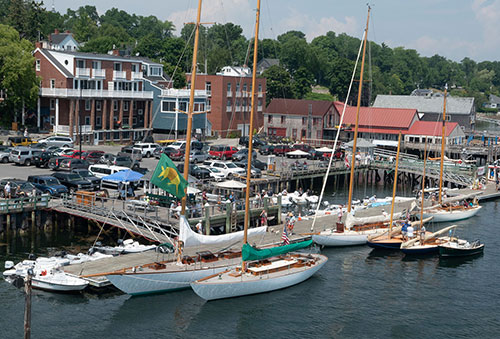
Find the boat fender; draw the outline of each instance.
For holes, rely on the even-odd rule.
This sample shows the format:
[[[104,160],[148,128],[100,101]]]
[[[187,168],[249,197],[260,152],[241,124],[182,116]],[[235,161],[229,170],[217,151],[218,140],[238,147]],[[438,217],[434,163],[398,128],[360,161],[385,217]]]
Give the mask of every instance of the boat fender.
[[[47,270],[44,269],[41,273],[40,275],[42,276],[46,276],[47,274]]]

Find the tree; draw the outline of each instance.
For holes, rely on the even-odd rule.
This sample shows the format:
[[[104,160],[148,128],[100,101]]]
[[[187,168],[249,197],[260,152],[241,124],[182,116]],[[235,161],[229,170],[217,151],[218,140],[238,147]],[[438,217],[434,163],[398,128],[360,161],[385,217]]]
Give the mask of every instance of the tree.
[[[312,74],[304,67],[300,67],[294,74],[292,86],[295,98],[300,99],[304,98],[306,94],[311,92],[311,87],[314,83],[314,78]]]
[[[17,113],[21,110],[23,104],[29,108],[34,107],[38,94],[38,88],[39,80],[36,75],[34,67],[35,60],[31,53],[32,49],[32,45],[28,40],[20,38],[18,32],[11,27],[0,24],[0,88],[4,91],[6,98],[0,105],[0,115],[4,124],[14,121]]]
[[[289,72],[281,66],[273,65],[263,72],[262,77],[266,78],[266,85],[267,89],[266,100],[266,106],[274,98],[293,98],[294,94],[292,84],[292,78]]]
[[[328,76],[330,83],[328,87],[331,94],[336,96],[342,101],[346,100],[348,90],[354,67],[354,62],[342,57],[338,57],[333,60],[330,66],[330,70]]]

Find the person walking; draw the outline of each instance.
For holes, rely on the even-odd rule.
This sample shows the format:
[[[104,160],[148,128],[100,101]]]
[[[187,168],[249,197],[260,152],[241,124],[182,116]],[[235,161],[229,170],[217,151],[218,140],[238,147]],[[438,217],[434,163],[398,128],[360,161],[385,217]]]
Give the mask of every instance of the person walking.
[[[267,226],[267,213],[265,209],[263,209],[260,215],[261,219],[261,226]]]
[[[11,189],[10,182],[6,182],[8,183],[4,186],[4,190],[5,196],[6,198],[11,199]]]
[[[196,224],[195,228],[196,226],[196,229],[199,234],[203,234],[202,224],[202,220],[198,220],[200,221]]]

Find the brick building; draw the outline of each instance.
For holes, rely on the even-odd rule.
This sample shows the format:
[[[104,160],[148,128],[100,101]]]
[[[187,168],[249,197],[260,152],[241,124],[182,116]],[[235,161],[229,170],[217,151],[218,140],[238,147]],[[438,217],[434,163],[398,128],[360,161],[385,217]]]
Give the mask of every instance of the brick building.
[[[195,89],[200,90],[205,90],[207,95],[207,117],[211,125],[212,134],[219,135],[225,138],[230,132],[235,132],[241,135],[248,135],[251,106],[252,73],[250,68],[228,66],[223,68],[221,72],[215,75],[197,74],[196,78]],[[254,118],[254,125],[257,130],[263,125],[263,108],[265,107],[266,93],[266,78],[258,78],[256,92],[256,108]],[[191,74],[187,74],[187,80],[189,85],[191,78]]]
[[[163,76],[163,66],[142,58],[123,57],[115,55],[48,50],[38,44],[34,52],[36,73],[41,79],[40,94],[37,107],[38,127],[45,129],[51,129],[54,133],[75,136],[81,128],[83,142],[97,143],[107,141],[135,140],[143,136],[151,127],[154,93],[150,90],[145,90],[145,82],[155,83],[168,82]]]

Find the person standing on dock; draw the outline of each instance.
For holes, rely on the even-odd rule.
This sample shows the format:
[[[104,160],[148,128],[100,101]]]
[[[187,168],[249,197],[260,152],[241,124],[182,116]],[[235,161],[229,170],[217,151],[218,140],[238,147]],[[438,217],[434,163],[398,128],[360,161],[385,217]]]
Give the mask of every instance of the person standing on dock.
[[[343,205],[340,205],[338,215],[338,223],[341,223],[342,222],[343,212]]]
[[[202,224],[202,220],[198,220],[200,221],[196,224],[195,228],[196,226],[196,229],[199,234],[203,234]]]
[[[260,215],[261,219],[261,226],[267,226],[267,213],[265,209],[263,209]]]
[[[5,196],[6,197],[9,199],[11,199],[11,189],[10,182],[6,182],[8,183],[4,186],[4,190]]]

